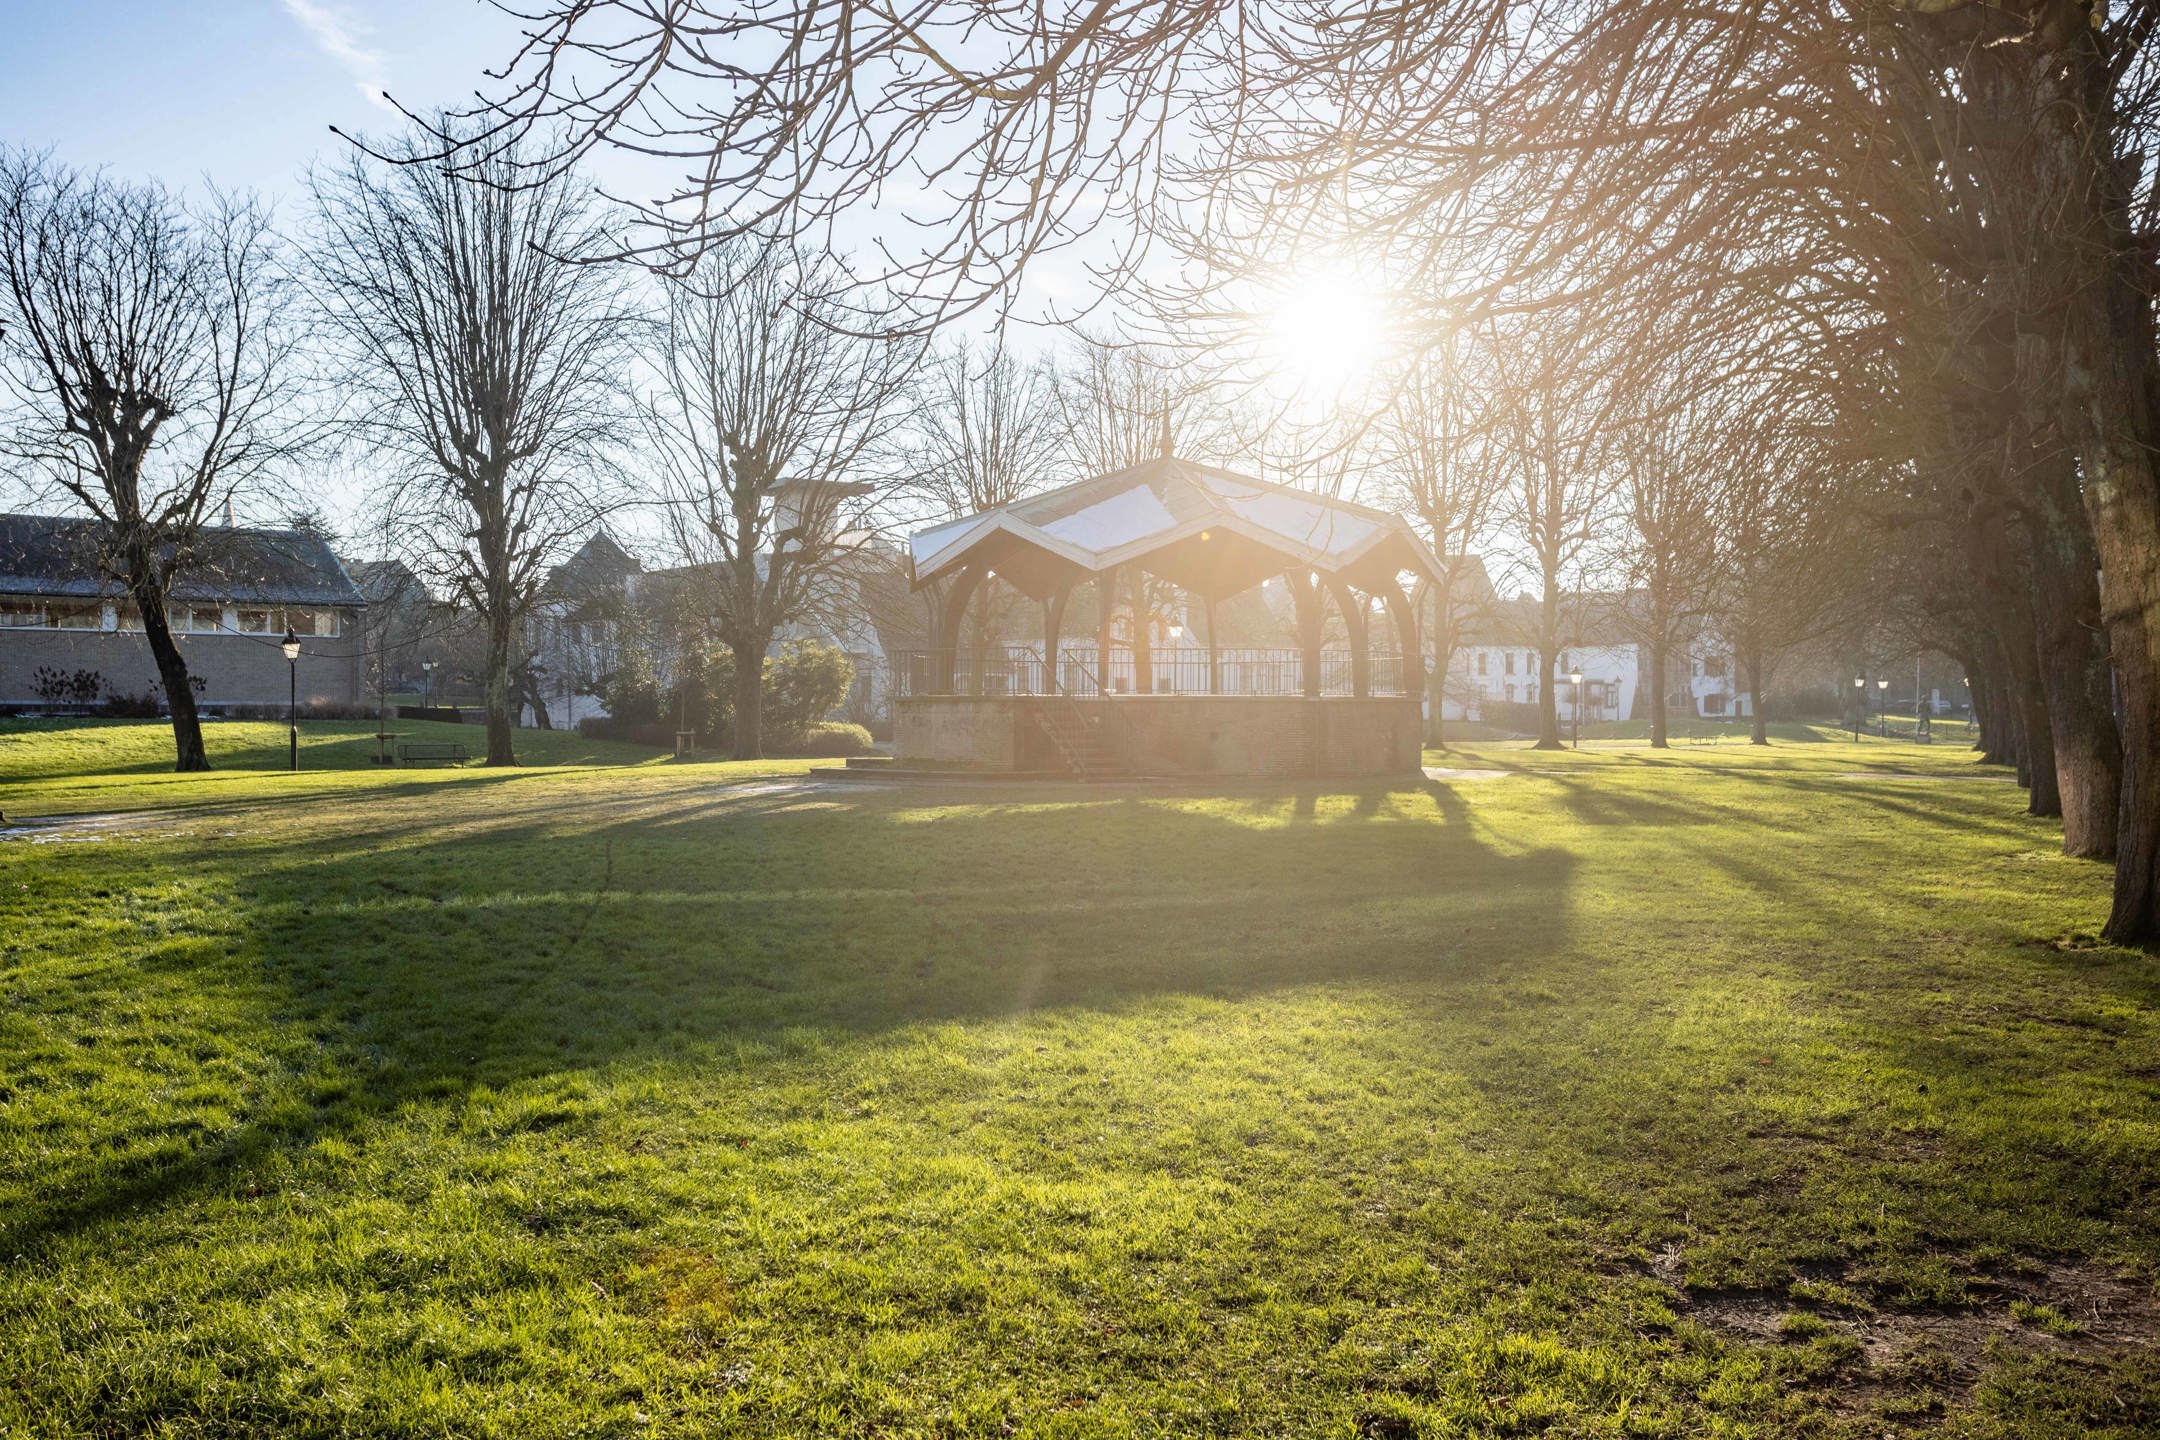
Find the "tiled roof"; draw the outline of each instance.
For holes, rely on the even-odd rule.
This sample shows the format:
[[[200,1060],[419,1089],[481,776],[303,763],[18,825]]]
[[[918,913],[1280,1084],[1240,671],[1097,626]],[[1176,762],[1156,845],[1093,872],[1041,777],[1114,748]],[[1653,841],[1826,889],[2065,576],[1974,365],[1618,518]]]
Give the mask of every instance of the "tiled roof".
[[[302,531],[212,527],[201,530],[195,551],[172,588],[172,598],[186,600],[229,600],[242,603],[293,603],[361,607],[367,602],[322,536]],[[84,518],[0,514],[0,593],[85,598],[119,594],[122,587],[100,561],[105,530],[100,522]]]

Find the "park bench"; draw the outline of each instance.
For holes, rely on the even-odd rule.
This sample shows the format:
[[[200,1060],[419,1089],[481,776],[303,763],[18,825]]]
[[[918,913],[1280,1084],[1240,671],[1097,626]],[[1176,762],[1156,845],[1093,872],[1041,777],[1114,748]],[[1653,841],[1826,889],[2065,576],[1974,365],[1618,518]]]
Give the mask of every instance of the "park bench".
[[[399,761],[409,764],[433,762],[451,762],[468,760],[470,756],[468,748],[461,742],[403,742],[396,747]]]

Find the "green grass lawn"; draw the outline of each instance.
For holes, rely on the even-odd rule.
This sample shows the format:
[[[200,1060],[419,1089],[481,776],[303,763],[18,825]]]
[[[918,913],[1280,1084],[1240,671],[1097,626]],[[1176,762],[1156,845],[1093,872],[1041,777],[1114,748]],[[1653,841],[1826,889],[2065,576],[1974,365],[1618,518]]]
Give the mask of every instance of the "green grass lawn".
[[[804,764],[72,777],[70,755],[155,756],[158,732],[46,730],[0,736],[8,815],[137,809],[127,820],[37,827],[0,850],[0,1435],[780,1436],[2151,1435],[2160,1429],[2160,970],[2093,941],[2108,882],[1963,750],[1876,742],[1536,752],[1493,744],[1432,755],[1449,780],[1227,791],[836,787],[797,779]]]
[[[153,802],[170,787],[172,803],[198,803],[211,795],[249,789],[263,773],[287,771],[289,730],[283,722],[217,721],[204,723],[205,746],[214,769],[211,777],[174,775],[170,725],[137,721],[0,719],[0,811],[34,804],[41,810],[79,811],[109,804],[133,806]],[[300,768],[311,779],[295,783],[321,791],[320,772],[381,771],[376,762],[378,721],[305,721],[300,724]],[[672,759],[667,753],[642,746],[589,739],[575,731],[518,730],[516,744],[521,763],[528,766],[580,766],[649,764]],[[486,752],[481,726],[394,719],[390,730],[403,741],[461,743],[476,757]],[[329,792],[349,791],[355,777],[341,774],[326,780]],[[388,766],[398,779],[409,779],[419,767]]]

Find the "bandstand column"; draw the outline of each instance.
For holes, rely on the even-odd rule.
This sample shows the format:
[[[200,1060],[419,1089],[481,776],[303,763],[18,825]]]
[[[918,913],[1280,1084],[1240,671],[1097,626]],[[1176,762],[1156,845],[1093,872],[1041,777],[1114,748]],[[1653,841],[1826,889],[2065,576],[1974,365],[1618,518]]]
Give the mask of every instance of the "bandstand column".
[[[1424,659],[1416,606],[1403,591],[1398,581],[1391,581],[1380,593],[1391,615],[1401,655],[1399,681],[1403,695],[1422,697],[1425,685]]]
[[[959,571],[940,602],[933,638],[933,669],[937,693],[951,694],[957,691],[957,658],[966,607],[984,575],[984,567],[970,563]]]
[[[1318,698],[1322,693],[1321,661],[1324,632],[1324,603],[1320,590],[1308,574],[1292,572],[1285,575],[1293,599],[1301,649],[1302,691],[1307,698]]]
[[[1114,566],[1095,574],[1094,581],[1099,613],[1097,633],[1097,694],[1106,697],[1110,692],[1110,666],[1113,628],[1112,623],[1116,599],[1118,568]]]
[[[1344,619],[1351,652],[1352,693],[1357,698],[1368,698],[1370,693],[1368,616],[1366,602],[1356,595],[1350,586],[1339,579],[1330,577],[1326,583],[1335,596]]]
[[[1063,621],[1072,586],[1068,583],[1058,587],[1044,603],[1044,671],[1039,688],[1044,695],[1061,693],[1058,665],[1058,656]]]

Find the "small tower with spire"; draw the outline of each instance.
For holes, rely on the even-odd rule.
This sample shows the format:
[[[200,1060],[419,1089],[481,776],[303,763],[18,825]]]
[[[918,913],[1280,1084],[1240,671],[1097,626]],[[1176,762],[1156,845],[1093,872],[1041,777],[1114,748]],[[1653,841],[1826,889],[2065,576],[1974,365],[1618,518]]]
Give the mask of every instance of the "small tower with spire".
[[[1166,408],[1161,414],[1161,422],[1159,448],[1161,458],[1167,459],[1173,457],[1173,442],[1171,420]]]

